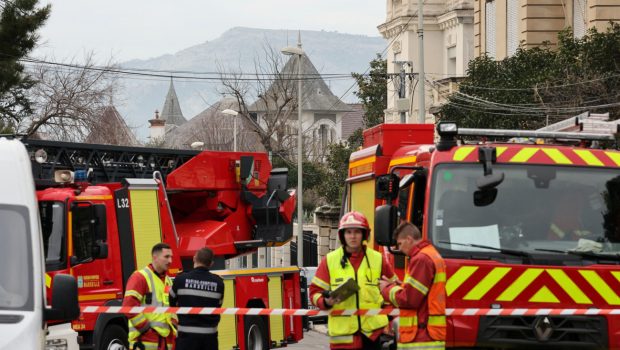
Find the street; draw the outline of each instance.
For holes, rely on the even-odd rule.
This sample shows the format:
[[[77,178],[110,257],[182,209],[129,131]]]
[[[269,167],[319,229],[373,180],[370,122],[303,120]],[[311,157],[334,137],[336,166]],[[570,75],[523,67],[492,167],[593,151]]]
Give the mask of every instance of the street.
[[[313,330],[304,333],[304,338],[301,342],[294,344],[288,345],[286,349],[325,349],[329,347],[329,341],[327,335],[321,333]]]

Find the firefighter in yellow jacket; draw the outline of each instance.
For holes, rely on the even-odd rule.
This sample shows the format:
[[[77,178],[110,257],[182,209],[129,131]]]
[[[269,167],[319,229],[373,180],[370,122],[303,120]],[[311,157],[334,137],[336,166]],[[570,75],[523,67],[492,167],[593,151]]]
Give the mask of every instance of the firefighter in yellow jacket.
[[[368,221],[362,213],[353,211],[346,214],[342,217],[339,227],[339,237],[343,246],[330,253],[321,261],[310,286],[310,292],[312,303],[321,309],[380,309],[383,304],[383,299],[380,293],[379,284],[382,275],[395,277],[391,267],[380,253],[366,246],[363,242],[367,240],[370,232]],[[331,349],[381,349],[380,336],[388,322],[387,315],[377,316],[328,316],[328,329]],[[357,280],[359,291],[345,300],[337,300],[328,293],[349,279]]]
[[[152,249],[152,263],[140,270],[135,271],[129,278],[122,305],[127,306],[169,306],[169,291],[172,285],[172,279],[166,274],[172,261],[172,251],[169,245],[164,243],[158,243]],[[130,349],[139,348],[147,350],[169,350],[173,348],[177,321],[176,315],[170,314],[141,313],[128,315],[129,339]]]

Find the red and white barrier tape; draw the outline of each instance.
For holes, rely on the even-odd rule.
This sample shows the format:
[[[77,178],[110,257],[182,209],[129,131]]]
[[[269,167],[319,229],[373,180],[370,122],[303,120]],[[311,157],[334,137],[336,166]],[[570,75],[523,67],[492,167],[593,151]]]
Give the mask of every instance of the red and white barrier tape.
[[[361,310],[352,309],[342,310],[323,310],[291,309],[245,308],[209,308],[187,307],[131,307],[109,306],[86,306],[81,308],[82,313],[114,313],[134,314],[143,313],[168,313],[190,315],[272,315],[295,316],[342,315],[389,315],[394,316],[407,315],[408,311],[392,308]],[[526,309],[522,308],[502,309],[448,308],[445,314],[449,316],[519,316],[560,315],[620,315],[620,309],[552,309],[534,308]]]
[[[84,313],[122,313],[127,314],[150,313],[166,313],[196,315],[212,315],[216,314],[223,315],[273,315],[296,316],[335,315],[388,315],[397,316],[401,314],[401,310],[391,308],[363,310],[350,309],[344,310],[290,309],[249,308],[218,308],[180,307],[130,307],[108,306],[87,306],[80,309]]]

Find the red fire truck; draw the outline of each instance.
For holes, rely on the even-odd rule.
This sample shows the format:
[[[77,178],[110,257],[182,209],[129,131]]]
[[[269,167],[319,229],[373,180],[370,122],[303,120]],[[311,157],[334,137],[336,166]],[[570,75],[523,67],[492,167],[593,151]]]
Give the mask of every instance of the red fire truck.
[[[391,234],[400,220],[408,220],[422,229],[423,236],[437,247],[447,263],[447,308],[452,311],[448,318],[447,343],[448,347],[476,347],[499,348],[521,347],[592,348],[620,348],[620,316],[617,312],[599,313],[620,307],[620,152],[610,149],[618,145],[614,135],[490,130],[460,129],[453,123],[439,123],[438,128],[439,140],[434,143],[434,125],[381,125],[365,131],[363,149],[351,154],[345,209],[364,212],[375,228],[371,244],[384,247],[401,277],[407,261],[402,255],[388,253],[394,244]],[[560,313],[549,314],[546,309],[566,309]]]
[[[216,255],[216,266],[225,282],[224,307],[285,308],[299,308],[301,304],[299,268],[294,267],[224,271],[226,259],[254,252],[260,247],[281,245],[291,240],[295,195],[286,189],[287,169],[272,169],[266,154],[238,152],[201,152],[65,143],[29,140],[24,142],[31,153],[43,234],[48,288],[55,274],[67,273],[77,278],[80,306],[117,306],[121,303],[126,282],[133,271],[147,265],[151,261],[150,250],[155,243],[165,242],[173,246],[174,260],[170,271],[173,275],[192,266],[192,258],[195,251],[204,246],[211,247]],[[303,337],[301,319],[284,316],[242,316],[224,315],[220,324],[219,349],[266,349],[298,341]],[[71,325],[80,334],[81,348],[112,349],[127,344],[127,320],[120,314],[83,314]]]

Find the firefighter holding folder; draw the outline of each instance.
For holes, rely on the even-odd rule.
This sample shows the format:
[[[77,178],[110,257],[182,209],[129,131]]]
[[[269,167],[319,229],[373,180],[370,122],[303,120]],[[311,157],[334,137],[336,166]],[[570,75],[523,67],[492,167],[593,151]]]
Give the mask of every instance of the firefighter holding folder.
[[[329,254],[322,260],[310,285],[311,302],[321,310],[336,309],[380,309],[384,303],[380,292],[379,285],[382,275],[389,279],[396,278],[391,267],[380,253],[363,244],[369,238],[370,228],[366,217],[360,212],[353,211],[344,215],[340,221],[338,233],[342,246]],[[381,349],[380,336],[388,323],[388,319],[386,315],[368,316],[330,316],[328,320],[328,331],[331,349]],[[330,293],[345,283],[351,284],[350,279],[356,282],[358,288],[342,288],[337,291],[345,291],[338,296]]]

